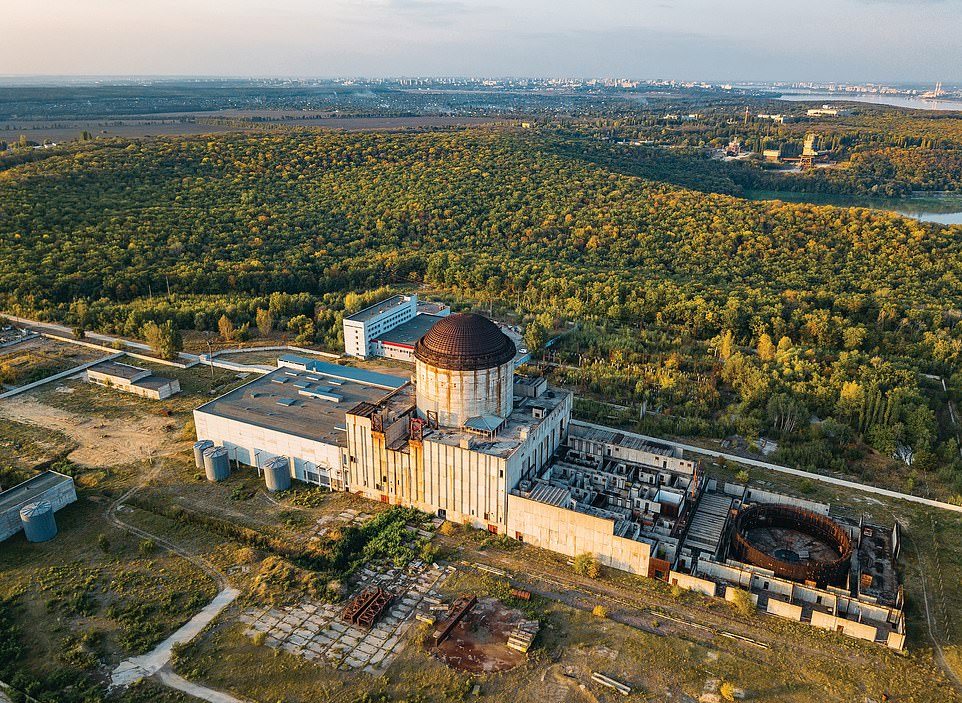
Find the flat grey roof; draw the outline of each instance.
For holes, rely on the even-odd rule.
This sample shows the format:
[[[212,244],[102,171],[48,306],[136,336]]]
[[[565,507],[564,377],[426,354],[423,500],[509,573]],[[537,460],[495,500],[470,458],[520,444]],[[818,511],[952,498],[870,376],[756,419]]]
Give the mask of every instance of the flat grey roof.
[[[346,379],[339,372],[346,368],[330,364],[338,371],[338,376],[329,375],[316,368],[308,370],[286,367],[276,369],[198,408],[199,412],[285,433],[324,443],[345,446],[345,414],[360,402],[375,403],[394,391],[389,389]],[[400,387],[409,381],[405,378],[392,376]]]
[[[601,443],[607,443],[623,447],[647,452],[661,456],[678,458],[678,453],[672,445],[657,442],[647,438],[613,429],[602,428],[574,421],[571,427],[571,433],[578,438]]]
[[[106,360],[88,368],[89,370],[125,379],[130,381],[147,372],[148,370],[114,360]]]
[[[142,387],[158,390],[170,384],[172,379],[155,375],[151,375],[135,381],[132,385]]]
[[[443,318],[439,316],[428,314],[419,314],[410,320],[376,337],[382,342],[403,345],[411,347]]]
[[[377,386],[387,390],[395,390],[409,382],[409,377],[377,372],[355,367],[319,361],[295,355],[286,354],[278,357],[278,366],[284,366],[308,372],[307,381],[314,377],[319,380],[320,376],[329,377],[333,383],[348,381],[364,385]]]
[[[409,302],[406,296],[396,295],[382,301],[378,302],[347,317],[348,320],[360,322],[365,322],[384,312],[401,306]]]
[[[480,437],[459,428],[442,427],[425,432],[425,440],[458,447],[462,439],[469,439],[473,450],[489,455],[506,458],[516,451],[523,443],[522,430],[532,430],[547,420],[549,415],[564,402],[573,393],[559,388],[550,387],[547,391],[536,400],[523,398],[515,402],[513,410],[505,420],[499,432],[491,438]],[[542,418],[533,418],[532,407],[544,408],[546,415]]]
[[[12,509],[16,509],[25,504],[39,498],[49,490],[63,483],[72,483],[72,479],[68,476],[51,471],[45,471],[12,488],[0,493],[0,515]]]

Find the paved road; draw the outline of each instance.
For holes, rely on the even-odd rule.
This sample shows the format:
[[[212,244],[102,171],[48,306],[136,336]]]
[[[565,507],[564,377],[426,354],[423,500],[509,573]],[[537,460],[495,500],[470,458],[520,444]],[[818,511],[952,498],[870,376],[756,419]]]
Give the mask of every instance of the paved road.
[[[122,688],[142,679],[153,675],[169,664],[174,646],[192,641],[214,619],[240,595],[240,591],[231,587],[224,587],[213,600],[184,625],[148,653],[122,661],[111,675],[111,688]]]
[[[957,513],[962,513],[962,506],[956,505],[864,484],[806,471],[758,460],[665,439],[621,431],[625,434],[629,434],[656,443],[669,445],[693,453],[724,459],[743,464],[818,481],[846,488],[897,499],[903,500]],[[585,422],[572,420],[572,424],[611,431],[611,428]]]
[[[69,327],[53,323],[36,321],[7,314],[2,314],[6,319],[38,332],[68,337],[73,337],[73,330]],[[113,336],[88,331],[85,338],[101,344],[112,345],[119,343],[130,349],[140,352],[151,352],[150,346],[144,343]],[[197,363],[198,359],[197,355],[182,352],[178,355],[184,361]]]

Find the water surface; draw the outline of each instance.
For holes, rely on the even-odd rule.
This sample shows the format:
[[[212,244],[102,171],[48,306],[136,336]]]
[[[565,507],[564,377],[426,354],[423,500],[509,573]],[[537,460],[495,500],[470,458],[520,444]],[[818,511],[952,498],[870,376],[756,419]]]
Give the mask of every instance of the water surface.
[[[809,203],[819,205],[831,205],[841,207],[863,207],[892,212],[921,221],[952,225],[962,224],[962,193],[940,194],[920,194],[908,198],[898,199],[784,191],[748,190],[744,196],[750,200],[780,200],[786,202]]]

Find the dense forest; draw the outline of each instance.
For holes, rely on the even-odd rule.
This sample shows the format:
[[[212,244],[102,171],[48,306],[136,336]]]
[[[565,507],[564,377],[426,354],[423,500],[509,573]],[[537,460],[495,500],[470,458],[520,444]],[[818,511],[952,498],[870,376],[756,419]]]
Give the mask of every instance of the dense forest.
[[[894,197],[903,197],[917,191],[962,191],[962,122],[956,113],[921,114],[888,108],[860,106],[851,116],[808,118],[802,106],[756,101],[748,117],[734,107],[713,106],[688,117],[651,111],[629,117],[578,119],[558,129],[559,135],[571,136],[566,148],[582,150],[599,161],[632,170],[645,177],[661,178],[699,190],[735,194],[751,189]],[[799,173],[780,169],[761,160],[761,151],[774,148],[786,156],[799,156],[808,134],[817,135],[816,147],[833,167],[812,169]],[[736,138],[752,156],[745,160],[723,161],[709,158]],[[782,124],[756,115],[777,112],[788,120]]]
[[[235,327],[255,327],[259,309],[306,341],[336,346],[342,312],[359,304],[352,291],[425,284],[457,300],[480,301],[527,317],[531,344],[542,344],[551,330],[578,327],[557,348],[560,378],[599,398],[656,408],[660,431],[777,436],[782,460],[824,471],[861,458],[865,441],[887,457],[900,456],[907,485],[921,472],[938,469],[944,486],[962,494],[962,470],[953,433],[937,422],[946,398],[928,391],[921,373],[946,376],[958,390],[962,332],[962,231],[872,211],[746,200],[679,187],[654,172],[640,178],[635,169],[550,131],[477,129],[419,134],[347,134],[287,130],[255,135],[89,142],[51,157],[0,170],[0,307],[11,313],[57,319],[81,327],[139,335],[150,320],[186,329],[215,330],[225,315]],[[675,167],[652,157],[649,169]]]

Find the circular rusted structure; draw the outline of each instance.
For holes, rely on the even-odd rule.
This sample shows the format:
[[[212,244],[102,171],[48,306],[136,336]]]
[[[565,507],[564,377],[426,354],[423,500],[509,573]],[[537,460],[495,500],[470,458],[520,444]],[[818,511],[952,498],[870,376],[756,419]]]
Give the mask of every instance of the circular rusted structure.
[[[771,570],[777,576],[801,582],[810,581],[821,587],[828,585],[844,586],[849,573],[853,547],[848,534],[838,523],[823,515],[795,506],[772,504],[756,504],[741,511],[736,520],[732,541],[732,555],[740,561]],[[763,545],[751,536],[761,530],[770,530],[774,533],[792,533],[810,537],[821,546],[827,547],[826,553],[817,556],[801,555],[788,545],[772,548],[771,544]]]
[[[516,353],[515,343],[492,322],[483,316],[468,313],[448,316],[437,323],[415,344],[414,355],[417,360],[438,368],[451,370],[466,371],[495,368],[513,359]]]

